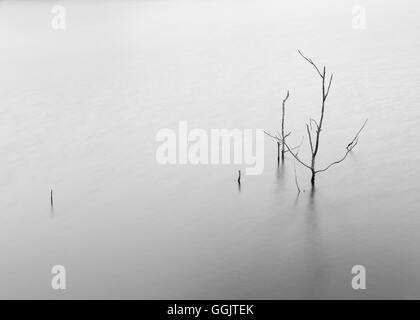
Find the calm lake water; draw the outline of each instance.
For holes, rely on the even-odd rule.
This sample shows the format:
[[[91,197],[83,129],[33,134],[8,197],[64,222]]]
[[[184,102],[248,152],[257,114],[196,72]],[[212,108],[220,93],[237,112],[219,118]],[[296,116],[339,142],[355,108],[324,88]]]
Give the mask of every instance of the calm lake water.
[[[352,29],[352,1],[277,1],[272,0],[131,1],[57,1],[67,9],[67,30],[59,31],[51,29],[51,1],[0,1],[0,298],[144,298],[179,299],[292,298],[420,298],[420,158],[419,101],[420,69],[419,58],[420,2],[410,1],[359,1],[366,9],[367,29]],[[318,176],[315,194],[311,197],[308,171],[298,165],[297,176],[303,192],[297,196],[292,159],[288,156],[283,167],[276,168],[276,144],[266,137],[264,174],[243,177],[241,191],[235,183],[238,166],[161,166],[155,160],[157,130],[177,127],[180,120],[186,120],[191,128],[261,128],[269,130],[279,129],[282,97],[290,90],[286,113],[286,127],[293,131],[289,143],[299,144],[309,117],[319,117],[320,81],[313,68],[298,55],[297,48],[335,74],[327,104],[318,160],[320,167],[339,157],[366,117],[370,119],[354,152],[341,164]],[[51,266],[59,264],[67,267],[67,290],[59,293],[51,289]],[[363,264],[367,271],[367,291],[351,289],[352,265]],[[300,151],[303,158],[308,159],[307,140]],[[50,208],[50,188],[54,189],[54,212]]]

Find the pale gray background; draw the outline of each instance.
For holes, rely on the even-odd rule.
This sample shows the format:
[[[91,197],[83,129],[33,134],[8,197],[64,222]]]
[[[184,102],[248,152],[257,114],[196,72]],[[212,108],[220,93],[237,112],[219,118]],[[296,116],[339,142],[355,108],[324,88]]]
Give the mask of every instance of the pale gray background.
[[[337,298],[420,298],[420,238],[419,99],[420,2],[416,1],[289,1],[267,0],[130,1],[0,1],[0,298]],[[276,170],[276,145],[266,138],[266,167],[262,176],[245,177],[239,193],[235,181],[237,166],[160,166],[155,162],[156,132],[163,127],[176,128],[179,120],[187,120],[192,128],[279,128],[281,101],[287,89],[292,91],[287,107],[287,127],[294,130],[289,142],[297,143],[305,132],[304,122],[310,117],[318,117],[321,84],[313,69],[297,53],[297,48],[336,74],[327,107],[319,158],[320,166],[336,159],[367,116],[369,121],[354,152],[345,162],[318,177],[316,194],[311,202],[308,190],[296,198],[292,159],[288,158],[283,169]],[[50,288],[52,265],[61,264],[67,268],[67,291],[58,293]],[[367,291],[353,291],[350,285],[352,265],[361,264],[367,268]],[[50,27],[52,5],[61,4],[67,8],[67,31],[55,31]],[[367,9],[367,30],[352,30],[352,6],[362,4]],[[309,173],[299,166],[298,173],[302,188],[309,189]],[[55,211],[50,213],[49,188],[55,189]],[[308,145],[304,145],[301,156],[308,157]]]

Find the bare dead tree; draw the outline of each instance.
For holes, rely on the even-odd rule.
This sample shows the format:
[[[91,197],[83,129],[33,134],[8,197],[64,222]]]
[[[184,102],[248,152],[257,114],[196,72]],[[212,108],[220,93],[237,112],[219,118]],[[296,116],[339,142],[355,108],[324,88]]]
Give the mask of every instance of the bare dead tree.
[[[308,136],[311,153],[311,163],[307,164],[300,159],[297,152],[295,155],[284,139],[282,142],[286,148],[300,164],[309,169],[312,173],[311,180],[311,185],[314,186],[316,174],[327,170],[334,165],[342,162],[357,144],[359,139],[359,136],[366,124],[367,118],[351,142],[347,144],[345,153],[342,158],[333,162],[324,168],[317,170],[315,166],[320,144],[320,139],[324,118],[326,101],[330,90],[333,78],[333,74],[331,74],[328,81],[328,86],[326,83],[327,78],[326,67],[323,67],[322,72],[312,60],[306,57],[298,50],[299,54],[309,63],[314,67],[317,73],[321,77],[322,87],[322,100],[320,117],[318,122],[311,118],[306,125],[306,129]],[[313,133],[313,125],[315,128],[315,133]]]

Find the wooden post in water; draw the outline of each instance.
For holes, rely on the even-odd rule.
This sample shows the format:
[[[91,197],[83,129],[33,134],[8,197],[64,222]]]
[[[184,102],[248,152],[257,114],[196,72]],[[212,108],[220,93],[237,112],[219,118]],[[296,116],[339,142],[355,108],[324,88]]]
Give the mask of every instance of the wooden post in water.
[[[51,209],[53,206],[53,191],[51,188],[50,193],[50,197]]]

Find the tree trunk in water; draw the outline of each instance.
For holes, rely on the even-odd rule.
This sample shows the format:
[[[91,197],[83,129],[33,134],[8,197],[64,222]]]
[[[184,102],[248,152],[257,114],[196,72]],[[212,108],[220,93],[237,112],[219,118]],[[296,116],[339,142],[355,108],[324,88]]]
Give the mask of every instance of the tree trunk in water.
[[[312,171],[311,184],[313,187],[315,184],[315,171]]]

